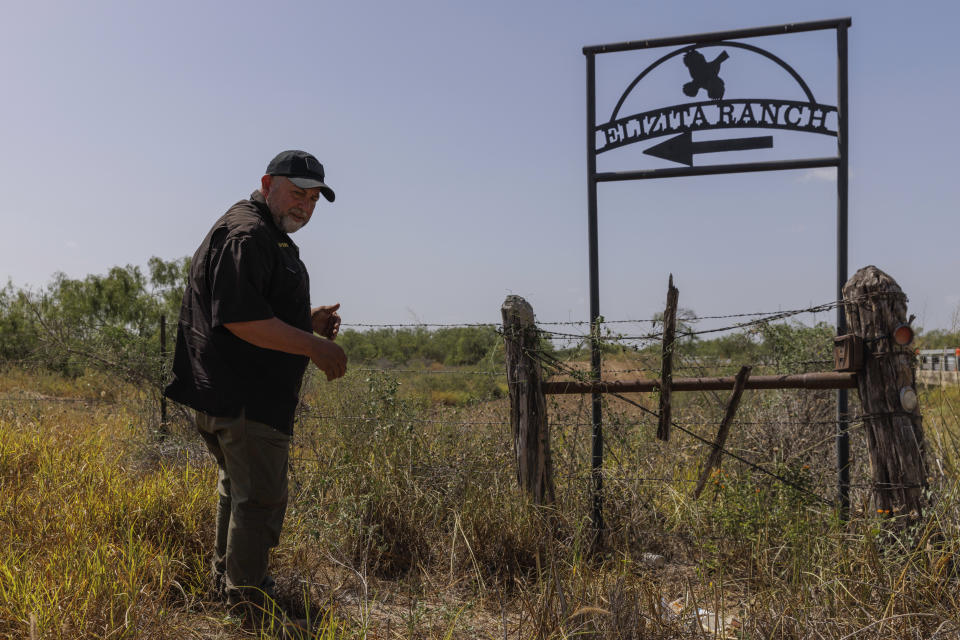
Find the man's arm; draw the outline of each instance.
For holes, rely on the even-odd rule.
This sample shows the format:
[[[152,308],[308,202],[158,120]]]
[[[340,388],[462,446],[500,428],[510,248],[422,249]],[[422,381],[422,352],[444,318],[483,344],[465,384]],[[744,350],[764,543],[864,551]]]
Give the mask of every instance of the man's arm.
[[[227,323],[222,325],[239,338],[256,346],[292,354],[308,356],[326,375],[329,381],[343,376],[346,370],[346,355],[339,345],[292,326],[275,317],[263,320]]]

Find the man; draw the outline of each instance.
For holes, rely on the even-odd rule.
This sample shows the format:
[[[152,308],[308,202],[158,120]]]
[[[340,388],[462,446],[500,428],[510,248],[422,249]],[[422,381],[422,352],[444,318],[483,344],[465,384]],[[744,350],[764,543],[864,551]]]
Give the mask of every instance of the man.
[[[255,608],[272,604],[264,596],[273,596],[273,582],[267,571],[269,549],[278,544],[287,502],[287,466],[289,445],[302,377],[310,360],[332,380],[345,374],[347,357],[334,340],[340,328],[339,304],[310,309],[308,273],[290,236],[309,221],[321,194],[331,203],[336,195],[326,183],[322,164],[305,151],[283,151],[270,162],[257,192],[234,205],[214,224],[193,257],[179,320],[172,379],[164,395],[197,410],[197,427],[219,466],[218,501],[213,569],[214,584],[231,604],[249,603]]]

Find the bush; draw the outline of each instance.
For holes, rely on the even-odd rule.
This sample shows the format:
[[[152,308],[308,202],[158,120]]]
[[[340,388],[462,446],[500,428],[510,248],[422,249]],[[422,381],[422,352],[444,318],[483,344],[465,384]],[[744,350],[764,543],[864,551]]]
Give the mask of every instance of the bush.
[[[10,282],[0,293],[0,360],[7,362],[28,360],[45,369],[69,375],[79,375],[89,366],[110,371],[128,381],[162,383],[164,366],[159,357],[161,316],[166,316],[171,327],[177,315],[189,269],[189,258],[183,258],[167,262],[153,256],[148,262],[149,277],[137,266],[114,267],[105,275],[89,275],[82,279],[71,279],[59,272],[42,293],[24,289],[17,290]]]
[[[337,339],[352,362],[369,362],[386,361],[397,364],[404,364],[416,361],[439,362],[451,366],[476,365],[496,352],[503,342],[493,325],[472,327],[451,327],[430,331],[426,327],[404,328],[385,328],[366,331],[344,330]]]

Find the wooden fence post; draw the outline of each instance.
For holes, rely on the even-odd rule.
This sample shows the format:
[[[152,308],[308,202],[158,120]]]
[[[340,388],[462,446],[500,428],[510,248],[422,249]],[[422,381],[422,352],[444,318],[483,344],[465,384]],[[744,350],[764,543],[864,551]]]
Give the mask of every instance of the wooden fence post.
[[[161,412],[160,431],[160,435],[166,435],[168,426],[167,403],[167,399],[163,392],[163,385],[165,381],[162,373],[166,371],[167,359],[166,318],[166,314],[161,314],[160,319],[160,368],[161,372],[160,379],[161,383],[160,390],[160,408]]]
[[[509,295],[501,307],[505,342],[507,382],[509,391],[511,423],[517,466],[517,477],[519,485],[531,494],[538,504],[554,503],[553,472],[550,451],[550,442],[545,399],[542,389],[542,370],[540,362],[530,355],[540,347],[531,305],[520,296]]]
[[[713,468],[719,468],[722,454],[729,432],[730,426],[738,408],[740,400],[752,367],[742,366],[735,379],[734,387],[718,431],[717,437],[702,471],[694,491],[694,499],[698,498],[705,487]]]
[[[894,516],[905,515],[914,521],[922,515],[927,484],[924,438],[920,414],[916,399],[912,352],[909,347],[896,345],[891,336],[897,326],[907,322],[906,311],[907,297],[893,278],[872,265],[858,270],[842,288],[848,329],[863,339],[863,367],[858,378],[858,388],[871,459],[875,503],[878,511]]]
[[[673,284],[672,274],[669,275],[667,299],[663,321],[661,380],[659,399],[659,416],[657,434],[657,438],[663,441],[669,440],[672,417],[672,406],[671,402],[673,358],[675,351],[675,342],[676,320],[679,290]]]

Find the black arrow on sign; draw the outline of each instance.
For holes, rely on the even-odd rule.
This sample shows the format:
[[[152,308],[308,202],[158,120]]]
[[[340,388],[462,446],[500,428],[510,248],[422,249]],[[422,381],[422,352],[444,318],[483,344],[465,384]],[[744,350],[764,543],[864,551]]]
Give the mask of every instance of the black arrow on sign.
[[[773,136],[763,136],[693,142],[691,132],[688,131],[644,150],[645,154],[687,165],[692,167],[694,154],[756,149],[773,148]]]

